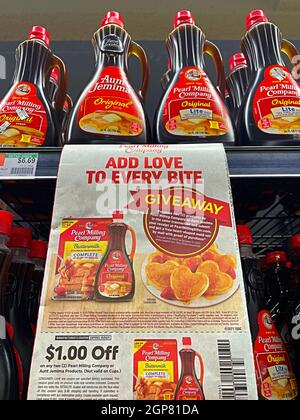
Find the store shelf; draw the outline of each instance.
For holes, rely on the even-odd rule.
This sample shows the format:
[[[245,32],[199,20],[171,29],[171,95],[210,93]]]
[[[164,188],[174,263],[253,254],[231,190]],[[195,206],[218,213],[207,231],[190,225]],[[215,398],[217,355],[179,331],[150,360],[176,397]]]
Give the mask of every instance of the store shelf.
[[[230,176],[233,178],[246,178],[255,177],[259,178],[284,177],[300,177],[300,147],[237,147],[231,146],[225,148],[227,154]],[[35,179],[55,179],[57,175],[61,152],[62,148],[55,148],[31,149],[27,148],[14,150],[8,149],[3,153],[10,153],[14,152],[27,153],[38,152],[39,156]],[[23,177],[10,176],[5,179],[23,179]],[[0,178],[1,181],[5,178]]]
[[[300,147],[233,147],[226,147],[230,176],[231,177],[261,177],[265,177],[269,178],[274,177],[300,177]]]

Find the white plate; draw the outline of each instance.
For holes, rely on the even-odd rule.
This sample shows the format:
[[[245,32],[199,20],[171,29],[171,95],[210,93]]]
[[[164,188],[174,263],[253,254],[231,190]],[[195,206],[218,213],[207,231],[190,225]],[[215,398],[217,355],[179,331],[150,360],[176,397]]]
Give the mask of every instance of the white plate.
[[[161,291],[152,285],[148,282],[145,268],[148,261],[148,257],[147,256],[142,265],[141,275],[144,286],[148,289],[148,291],[158,299],[168,304],[180,307],[189,308],[204,308],[216,305],[221,303],[233,296],[239,287],[239,281],[236,279],[238,278],[234,279],[232,288],[226,293],[217,296],[213,299],[207,299],[203,296],[198,297],[187,303],[182,302],[177,300],[169,300],[165,299],[160,296]]]

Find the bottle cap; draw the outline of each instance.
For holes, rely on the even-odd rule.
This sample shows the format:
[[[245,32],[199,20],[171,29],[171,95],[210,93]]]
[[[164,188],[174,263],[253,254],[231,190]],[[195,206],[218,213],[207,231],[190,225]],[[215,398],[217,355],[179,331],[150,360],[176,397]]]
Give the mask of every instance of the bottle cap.
[[[230,67],[230,71],[234,70],[237,67],[243,65],[247,65],[247,62],[245,57],[243,53],[237,53],[230,57],[229,62]]]
[[[189,337],[183,337],[182,340],[182,344],[186,346],[191,346],[191,338]]]
[[[51,73],[50,78],[51,79],[56,83],[58,83],[59,77],[59,71],[57,67],[54,67]]]
[[[7,235],[5,236],[11,237],[12,230],[13,218],[14,217],[12,213],[2,210],[0,210],[0,234]]]
[[[46,242],[42,240],[32,240],[31,245],[29,256],[31,258],[35,258],[39,259],[46,260],[47,250],[48,246],[47,242]]]
[[[179,25],[184,24],[190,24],[194,25],[195,24],[195,20],[192,13],[190,11],[186,10],[182,10],[178,12],[177,12],[174,18],[174,28],[177,28]]]
[[[245,225],[237,225],[237,232],[239,244],[253,245],[253,238],[251,232],[251,231],[248,225],[244,224]]]
[[[49,48],[50,46],[50,34],[48,30],[41,26],[33,26],[30,31],[28,35],[28,39],[39,39],[45,42],[45,43]]]
[[[113,24],[122,27],[120,28],[124,28],[124,24],[122,16],[118,13],[120,12],[112,11],[108,11],[104,16],[101,22],[101,27],[109,24]]]
[[[266,254],[266,264],[268,265],[273,264],[277,262],[281,262],[286,264],[288,260],[287,261],[287,256],[285,252],[283,251],[274,251]]]
[[[124,215],[123,216],[123,212],[118,210],[118,211],[113,212],[113,219],[123,219]]]
[[[290,240],[290,245],[292,249],[300,248],[300,234],[295,234],[297,235],[292,236]]]
[[[264,22],[268,22],[268,19],[263,10],[259,9],[258,9],[250,12],[246,17],[246,30],[248,31],[253,25]]]
[[[32,232],[29,228],[21,227],[12,227],[12,232],[10,240],[7,245],[12,248],[26,248],[30,249],[32,237]]]

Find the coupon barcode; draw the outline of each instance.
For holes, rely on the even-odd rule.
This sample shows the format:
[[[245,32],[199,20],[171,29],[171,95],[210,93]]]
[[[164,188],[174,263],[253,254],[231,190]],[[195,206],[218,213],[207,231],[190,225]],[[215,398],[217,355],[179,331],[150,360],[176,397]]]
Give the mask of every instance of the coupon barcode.
[[[221,385],[220,390],[221,398],[224,400],[248,400],[248,395],[247,378],[244,359],[240,358],[232,358],[231,346],[229,340],[218,340],[218,348],[219,366]]]
[[[33,175],[34,173],[35,168],[11,168],[10,173],[10,175],[15,175],[22,176],[29,175]]]

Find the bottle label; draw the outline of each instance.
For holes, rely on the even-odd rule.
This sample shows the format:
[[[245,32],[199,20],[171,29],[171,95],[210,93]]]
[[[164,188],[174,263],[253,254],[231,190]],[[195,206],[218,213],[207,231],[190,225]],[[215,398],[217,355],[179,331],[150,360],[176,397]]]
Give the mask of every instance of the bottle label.
[[[37,90],[35,85],[27,82],[21,82],[16,84],[0,104],[0,145],[3,147],[29,147],[40,146],[44,145],[48,124],[46,111],[43,104],[37,95]]]
[[[254,358],[258,391],[262,397],[268,400],[292,400],[296,398],[298,394],[298,390],[297,383],[289,357],[287,353],[286,348],[277,330],[270,314],[268,311],[263,310],[258,315],[259,332],[254,344]]]
[[[87,94],[81,104],[78,114],[78,124],[82,130],[89,133],[96,134],[119,136],[137,136],[141,135],[145,128],[144,113],[139,98],[127,80],[127,75],[118,67],[110,66],[103,69],[98,80],[91,86]]]
[[[300,87],[294,79],[288,69],[279,65],[274,65],[266,68],[263,81],[259,85],[254,96],[253,107],[253,115],[255,123],[260,130],[269,134],[292,135],[300,135]]]
[[[203,400],[204,398],[198,383],[192,375],[187,375],[185,376],[184,376],[181,384],[176,395],[176,400]]]
[[[117,249],[110,252],[108,256],[102,264],[98,277],[98,283],[97,285],[99,294],[106,297],[113,298],[117,298],[124,297],[130,294],[132,290],[133,281],[132,270],[128,263],[128,262],[121,250]]]
[[[170,89],[163,111],[163,120],[166,131],[173,135],[184,136],[195,136],[199,137],[218,136],[225,135],[229,130],[228,124],[229,120],[228,112],[219,95],[205,73],[199,67],[185,67],[179,74],[178,79],[174,85]]]

